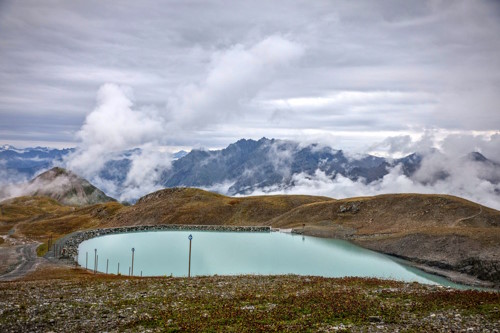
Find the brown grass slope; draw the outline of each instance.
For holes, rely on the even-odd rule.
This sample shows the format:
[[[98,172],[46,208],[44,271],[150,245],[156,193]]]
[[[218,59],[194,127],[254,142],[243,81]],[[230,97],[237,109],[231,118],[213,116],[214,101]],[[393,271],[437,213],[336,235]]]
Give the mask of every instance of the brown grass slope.
[[[81,207],[65,206],[53,199],[41,196],[27,196],[10,199],[0,202],[0,235],[10,234],[16,237],[25,237],[32,240],[46,241],[50,235],[55,238],[79,230],[119,226],[169,224],[200,224],[213,225],[217,224],[250,225],[263,225],[267,221],[301,205],[319,201],[333,199],[323,197],[301,196],[270,196],[239,198],[233,198],[193,188],[175,188],[155,192],[142,198],[133,206],[124,206],[116,202],[109,202]]]
[[[56,238],[77,230],[96,228],[100,227],[103,220],[123,208],[121,204],[114,202],[81,207],[64,206],[53,199],[41,196],[25,196],[11,199],[0,202],[0,235],[5,235],[9,234],[15,237],[25,237],[32,240],[45,241],[51,235]]]
[[[235,198],[193,188],[171,188],[152,193],[142,198],[133,206],[127,207],[104,223],[108,226],[141,225],[174,224],[201,225],[265,225],[268,221],[302,205],[317,202],[334,200],[330,198],[299,195],[260,196]]]

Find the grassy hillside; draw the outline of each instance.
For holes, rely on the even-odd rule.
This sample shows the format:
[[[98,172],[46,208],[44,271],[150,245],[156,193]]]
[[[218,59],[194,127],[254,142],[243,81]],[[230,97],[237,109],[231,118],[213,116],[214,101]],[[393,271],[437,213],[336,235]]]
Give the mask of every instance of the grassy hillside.
[[[232,225],[265,225],[268,221],[281,215],[297,207],[315,202],[330,201],[334,199],[323,197],[292,195],[262,196],[238,198],[230,197],[193,188],[173,188],[155,192],[142,198],[133,206],[127,207],[105,222],[107,226],[137,225],[146,224],[194,224],[215,225],[219,224]]]
[[[500,261],[498,255],[500,251],[500,212],[460,198],[444,195],[398,194],[353,198],[327,202],[322,202],[301,206],[269,221],[270,226],[286,228],[300,228],[305,223],[304,233],[317,236],[347,238],[364,247],[396,256],[437,268],[459,272],[485,280],[500,284]]]
[[[314,203],[298,207],[268,222],[277,227],[298,227],[305,223],[312,229],[317,226],[326,227],[331,226],[334,230],[340,226],[350,229],[357,235],[365,235],[412,232],[419,231],[438,232],[451,228],[458,230],[462,229],[472,231],[471,236],[478,230],[484,228],[500,227],[500,212],[460,198],[446,195],[398,194],[390,194],[371,197],[352,198],[340,200]]]
[[[0,235],[12,234],[15,237],[26,237],[34,240],[45,241],[51,235],[56,238],[76,230],[94,228],[100,227],[103,220],[123,208],[121,204],[113,202],[82,207],[65,206],[50,198],[38,196],[30,197],[26,196],[12,199],[0,202]]]

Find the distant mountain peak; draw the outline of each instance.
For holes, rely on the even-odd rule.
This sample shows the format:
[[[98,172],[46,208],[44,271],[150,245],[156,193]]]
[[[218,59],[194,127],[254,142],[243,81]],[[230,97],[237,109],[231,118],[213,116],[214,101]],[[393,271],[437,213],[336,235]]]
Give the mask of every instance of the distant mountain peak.
[[[472,152],[468,154],[467,157],[470,160],[480,162],[485,162],[489,160],[485,157],[485,156],[478,152]]]
[[[83,178],[66,169],[58,167],[55,167],[42,173],[30,181],[26,187],[26,195],[40,195],[50,197],[64,204],[80,206],[107,202],[116,200],[110,197]]]
[[[184,150],[179,150],[181,151],[178,151],[172,154],[172,156],[174,159],[178,159],[183,157],[187,155],[188,153],[188,152]]]
[[[35,181],[37,179],[49,180],[53,180],[61,176],[74,176],[78,177],[70,171],[65,169],[61,167],[55,167],[51,169],[42,173],[33,179],[31,182]]]

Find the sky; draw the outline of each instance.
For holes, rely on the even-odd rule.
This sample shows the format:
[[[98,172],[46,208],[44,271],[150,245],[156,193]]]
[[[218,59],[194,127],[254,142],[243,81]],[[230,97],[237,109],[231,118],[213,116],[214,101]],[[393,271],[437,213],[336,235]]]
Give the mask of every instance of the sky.
[[[333,179],[318,171],[313,175],[295,174],[293,189],[260,189],[255,193],[294,193],[319,194],[339,198],[360,195],[401,192],[453,194],[500,209],[500,60],[500,0],[426,0],[412,1],[386,0],[192,1],[164,1],[30,0],[20,1],[0,0],[0,144],[9,144],[19,148],[39,146],[59,148],[77,147],[63,164],[119,200],[132,200],[161,187],[161,172],[171,167],[171,153],[183,149],[220,149],[242,138],[257,140],[263,137],[297,141],[302,144],[317,143],[352,153],[367,153],[387,157],[400,157],[416,152],[423,156],[422,167],[412,176],[407,178],[399,167],[390,168],[388,176],[374,183],[354,182],[337,175]],[[122,188],[98,175],[108,160],[131,148],[141,148],[130,155],[132,164]],[[474,150],[498,164],[481,164],[463,158]],[[433,176],[447,173],[447,178],[435,182]],[[215,184],[214,188],[222,188],[228,184]]]
[[[82,147],[88,150],[105,152],[145,146],[171,151],[196,147],[221,148],[241,138],[274,138],[325,143],[335,148],[383,154],[395,153],[394,142],[414,144],[430,137],[435,145],[454,137],[469,142],[498,142],[500,128],[500,2],[492,0],[372,1],[102,1],[85,0],[13,1],[0,0],[0,143],[17,146]]]

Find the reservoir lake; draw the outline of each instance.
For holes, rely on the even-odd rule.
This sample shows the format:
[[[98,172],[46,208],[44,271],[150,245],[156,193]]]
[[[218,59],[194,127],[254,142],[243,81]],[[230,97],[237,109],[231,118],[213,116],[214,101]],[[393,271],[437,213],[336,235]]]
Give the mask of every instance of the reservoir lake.
[[[216,275],[236,275],[247,274],[270,275],[292,274],[331,277],[355,276],[360,277],[371,277],[429,284],[436,284],[458,288],[464,287],[439,276],[432,275],[407,265],[402,261],[389,256],[365,249],[344,240],[321,238],[276,232],[225,232],[203,231],[148,231],[114,234],[93,238],[82,242],[79,246],[78,262],[80,266],[94,270],[94,258],[98,255],[97,270],[104,273],[128,275],[132,265],[132,248],[134,248],[134,259],[133,272],[134,276],[173,276],[177,277],[188,276],[189,250],[190,242],[187,236],[192,235],[191,252],[191,276]]]

